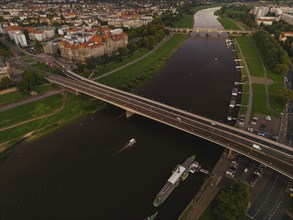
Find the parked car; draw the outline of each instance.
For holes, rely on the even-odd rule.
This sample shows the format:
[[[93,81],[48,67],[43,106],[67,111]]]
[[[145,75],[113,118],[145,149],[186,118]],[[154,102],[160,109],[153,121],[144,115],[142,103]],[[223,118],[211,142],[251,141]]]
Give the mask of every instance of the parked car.
[[[260,131],[259,130],[258,135],[261,136],[265,137],[265,132],[264,131]]]
[[[250,127],[246,129],[250,132],[253,132],[253,128]]]
[[[270,121],[271,121],[271,116],[265,116],[265,120]]]

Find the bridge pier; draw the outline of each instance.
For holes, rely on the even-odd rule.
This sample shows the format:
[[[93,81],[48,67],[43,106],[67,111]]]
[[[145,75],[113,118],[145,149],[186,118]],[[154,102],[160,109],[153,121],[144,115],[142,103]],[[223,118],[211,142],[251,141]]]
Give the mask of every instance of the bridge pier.
[[[228,149],[227,157],[231,157],[231,156],[233,152],[231,149]]]
[[[130,111],[126,110],[126,116],[127,118],[131,117],[134,113]]]
[[[80,92],[79,91],[75,91],[75,95],[80,95]]]

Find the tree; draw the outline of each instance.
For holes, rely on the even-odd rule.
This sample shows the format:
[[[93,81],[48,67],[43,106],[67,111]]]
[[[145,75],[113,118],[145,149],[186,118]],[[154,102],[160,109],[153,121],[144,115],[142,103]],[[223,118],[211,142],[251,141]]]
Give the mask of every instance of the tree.
[[[277,64],[274,69],[274,71],[282,75],[284,75],[288,73],[289,69],[287,65],[283,64]]]
[[[293,91],[290,89],[283,87],[285,88],[282,88],[279,92],[279,94],[285,103],[287,103],[293,101]]]
[[[219,218],[219,219],[236,220],[240,220],[245,219],[245,212],[248,206],[249,199],[250,195],[250,191],[248,187],[241,182],[236,182],[230,187],[224,188],[217,197],[217,204],[215,208],[215,212]]]
[[[28,93],[33,90],[35,86],[40,85],[43,81],[43,77],[39,74],[35,72],[29,71],[24,71],[23,75],[22,76],[22,80],[18,83],[17,84],[17,88],[23,92],[26,93]]]
[[[9,77],[5,77],[1,79],[0,83],[0,87],[5,89],[9,87],[12,83],[12,81]]]

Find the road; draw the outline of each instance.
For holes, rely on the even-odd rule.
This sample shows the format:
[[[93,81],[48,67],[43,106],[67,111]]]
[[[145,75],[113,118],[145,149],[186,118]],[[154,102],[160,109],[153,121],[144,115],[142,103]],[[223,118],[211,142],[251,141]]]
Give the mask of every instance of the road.
[[[233,127],[187,112],[135,95],[100,84],[86,79],[76,75],[70,75],[79,78],[75,80],[55,75],[49,75],[45,77],[50,82],[55,83],[68,88],[74,91],[82,93],[99,99],[124,109],[129,112],[144,116],[197,136],[225,147],[233,150],[248,157],[264,164],[293,179],[292,166],[292,149],[287,146]],[[255,143],[261,146],[261,150],[255,149],[251,146]]]

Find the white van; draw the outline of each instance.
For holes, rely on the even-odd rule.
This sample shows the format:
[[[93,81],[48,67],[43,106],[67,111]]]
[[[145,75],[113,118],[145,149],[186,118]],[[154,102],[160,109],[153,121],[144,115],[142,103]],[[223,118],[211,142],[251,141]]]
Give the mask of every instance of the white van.
[[[259,145],[255,144],[253,144],[252,147],[258,150],[261,150],[261,147]]]

